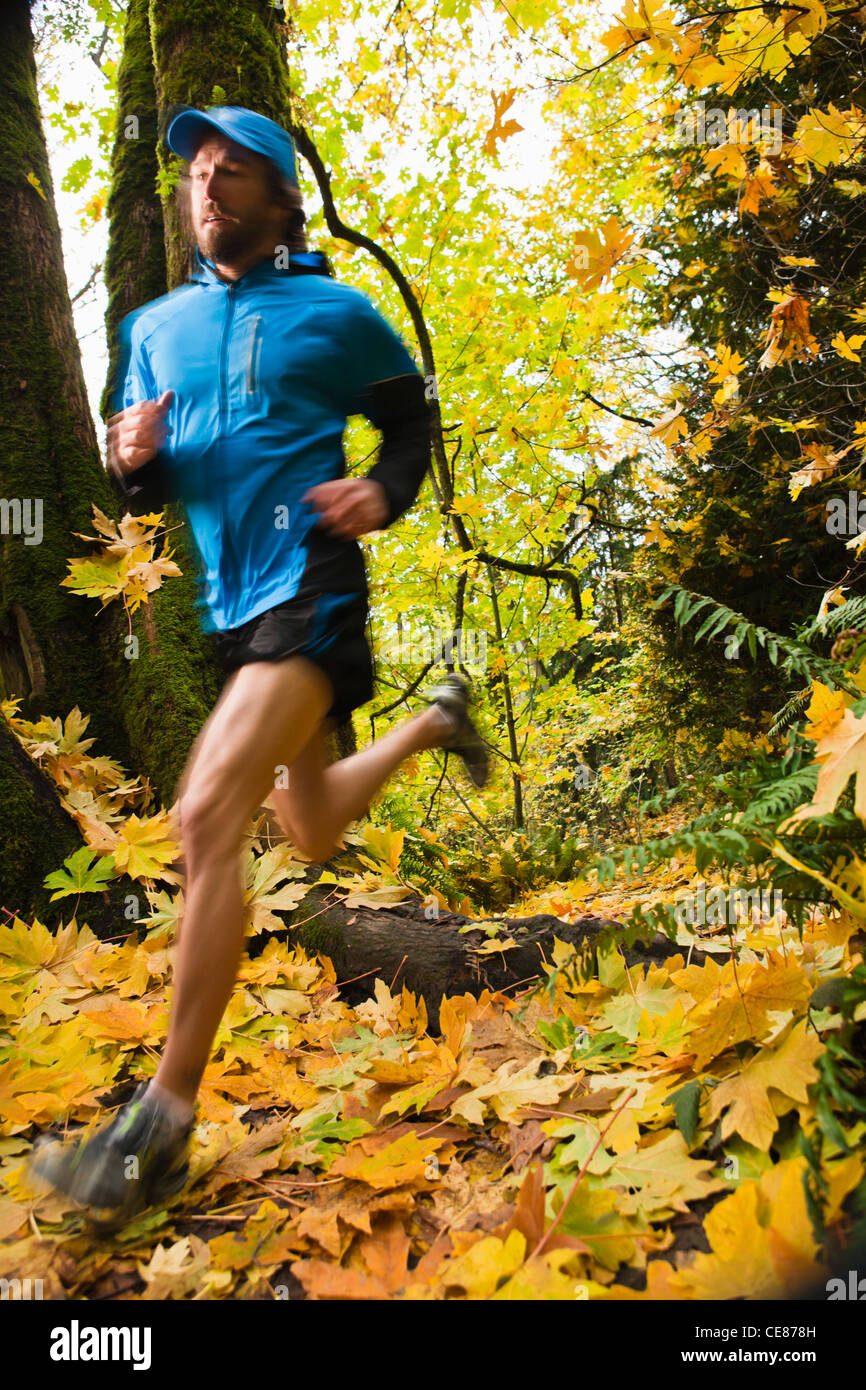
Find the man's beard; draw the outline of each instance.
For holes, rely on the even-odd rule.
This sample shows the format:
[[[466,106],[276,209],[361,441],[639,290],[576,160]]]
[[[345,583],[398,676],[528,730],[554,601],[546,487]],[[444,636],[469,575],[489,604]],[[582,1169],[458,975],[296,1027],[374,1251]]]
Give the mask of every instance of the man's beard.
[[[213,261],[229,265],[233,260],[243,258],[258,238],[258,230],[234,221],[229,221],[221,224],[205,223],[199,234],[199,248],[205,257]]]

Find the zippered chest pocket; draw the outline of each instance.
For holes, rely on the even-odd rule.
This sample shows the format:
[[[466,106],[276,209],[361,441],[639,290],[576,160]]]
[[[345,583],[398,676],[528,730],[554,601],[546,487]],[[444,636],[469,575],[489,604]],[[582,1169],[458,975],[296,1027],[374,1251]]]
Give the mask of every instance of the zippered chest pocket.
[[[248,400],[254,400],[258,398],[260,391],[260,363],[262,343],[262,331],[263,319],[262,315],[255,315],[251,323],[248,338],[246,366],[246,392]]]

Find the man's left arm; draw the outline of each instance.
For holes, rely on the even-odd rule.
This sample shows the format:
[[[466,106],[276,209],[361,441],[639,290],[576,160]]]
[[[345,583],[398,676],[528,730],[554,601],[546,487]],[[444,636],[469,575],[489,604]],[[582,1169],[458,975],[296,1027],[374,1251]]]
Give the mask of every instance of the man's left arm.
[[[424,378],[416,371],[371,383],[363,399],[363,413],[382,434],[377,460],[365,477],[382,485],[387,500],[388,514],[384,526],[389,527],[414,504],[431,461],[431,423],[429,406],[426,400]]]
[[[393,525],[415,502],[431,460],[431,416],[425,393],[425,381],[401,338],[367,298],[356,292],[344,308],[336,337],[342,349],[337,389],[345,415],[362,414],[383,434],[376,461],[365,477],[343,478],[312,487],[305,496],[318,510],[322,527],[346,540]]]

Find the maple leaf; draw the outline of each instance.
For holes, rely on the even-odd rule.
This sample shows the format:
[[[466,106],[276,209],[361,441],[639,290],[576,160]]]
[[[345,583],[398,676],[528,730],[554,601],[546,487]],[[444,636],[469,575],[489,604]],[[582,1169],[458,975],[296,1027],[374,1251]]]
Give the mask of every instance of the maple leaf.
[[[767,963],[747,962],[737,965],[729,959],[721,969],[711,958],[705,964],[673,972],[672,980],[695,999],[695,1007],[686,1015],[690,1026],[689,1045],[696,1054],[695,1065],[700,1070],[713,1058],[738,1042],[761,1036],[767,1025],[769,1013],[789,1011],[802,1006],[810,995],[809,981],[795,959],[784,964],[779,954],[768,952]]]
[[[392,1213],[377,1221],[375,1235],[361,1239],[358,1252],[368,1272],[358,1268],[348,1268],[320,1259],[299,1260],[292,1265],[292,1271],[310,1295],[324,1299],[385,1299],[400,1291],[409,1278],[408,1262],[410,1241],[400,1220]]]
[[[393,1290],[380,1280],[365,1274],[359,1269],[345,1267],[320,1258],[293,1261],[291,1269],[293,1275],[300,1281],[308,1295],[316,1299],[359,1300],[379,1300],[388,1298]]]
[[[51,895],[51,901],[70,895],[99,891],[114,877],[115,872],[113,856],[102,856],[94,860],[94,856],[88,847],[84,846],[64,860],[64,869],[55,871],[47,875],[44,880],[44,886],[55,890]]]
[[[316,1243],[339,1260],[357,1232],[372,1234],[372,1219],[380,1212],[410,1212],[415,1201],[411,1190],[371,1192],[369,1185],[349,1184],[328,1191],[302,1213],[298,1220],[298,1234]]]
[[[399,1001],[393,997],[386,983],[377,977],[374,982],[374,999],[356,1007],[356,1016],[371,1027],[376,1035],[396,1034],[398,1022]]]
[[[839,463],[853,448],[857,447],[858,440],[844,449],[827,454],[817,442],[804,447],[804,455],[813,460],[810,464],[796,472],[789,481],[789,488],[794,501],[803,489],[823,481],[833,474]]]
[[[136,550],[125,576],[125,589],[138,597],[141,593],[148,594],[153,592],[161,586],[163,577],[168,576],[177,577],[182,575],[182,571],[171,557],[173,553],[167,545],[161,556],[154,558],[152,552],[143,554]]]
[[[761,171],[760,166],[757,173],[750,177],[746,177],[740,197],[738,212],[742,215],[747,212],[757,217],[762,200],[772,199],[778,196],[779,191],[770,175]]]
[[[669,446],[674,444],[679,436],[688,436],[688,424],[682,413],[682,403],[678,402],[673,408],[659,418],[649,432],[651,436],[660,438],[664,444]]]
[[[862,361],[857,350],[861,348],[866,339],[866,335],[852,335],[847,341],[841,330],[832,338],[831,343],[838,355],[847,360],[858,362]]]
[[[393,873],[397,871],[405,840],[406,832],[403,828],[395,830],[390,824],[384,828],[370,825],[364,827],[363,836],[364,840],[379,860],[389,868]]]
[[[715,174],[728,174],[739,182],[747,176],[748,167],[737,143],[728,142],[714,148],[707,149],[703,154],[703,161]]]
[[[620,1210],[622,1192],[603,1188],[592,1188],[583,1180],[571,1193],[568,1205],[556,1229],[576,1238],[589,1247],[596,1262],[605,1269],[613,1272],[622,1264],[632,1260],[636,1250],[635,1237],[651,1230],[645,1214],[629,1215]],[[571,1175],[555,1175],[559,1187],[551,1201],[552,1214],[556,1217],[573,1185]]]
[[[486,1299],[492,1295],[502,1280],[514,1274],[524,1262],[527,1247],[525,1236],[518,1230],[513,1230],[504,1240],[495,1236],[489,1236],[478,1241],[463,1254],[447,1260],[437,1273],[436,1280],[446,1290],[460,1289],[468,1299]]]
[[[395,906],[406,901],[408,890],[402,887],[383,886],[378,888],[368,887],[355,888],[347,894],[344,900],[345,906],[349,908],[363,906],[378,909],[382,909]],[[362,883],[381,882],[370,874],[358,876]]]
[[[676,990],[672,987],[669,976],[663,972],[649,972],[645,979],[642,974],[633,982],[630,990],[618,994],[604,1005],[599,1012],[599,1019],[631,1043],[637,1039],[642,1013],[664,1016],[670,1011],[676,1000]]]
[[[795,359],[804,360],[818,355],[819,345],[809,329],[809,306],[803,297],[795,293],[788,294],[772,291],[768,297],[777,299],[776,307],[771,311],[771,322],[764,334],[767,345],[758,365],[764,371],[782,361]]]
[[[718,1203],[705,1219],[704,1228],[713,1253],[696,1255],[691,1264],[670,1276],[669,1283],[681,1297],[703,1299],[757,1298],[764,1299],[797,1297],[811,1283],[826,1279],[826,1271],[817,1260],[817,1248],[808,1214],[803,1183],[806,1160],[800,1157],[778,1163],[757,1181],[744,1181],[731,1196]]]
[[[717,382],[723,382],[732,374],[736,375],[742,372],[745,366],[745,362],[738,352],[732,350],[724,344],[720,344],[717,350],[715,359],[707,357],[708,366],[710,373]]]
[[[258,855],[248,854],[246,862],[246,884],[244,899],[250,919],[252,933],[281,930],[286,924],[276,913],[293,911],[308,893],[310,885],[303,881],[303,867],[282,845]]]
[[[502,118],[504,114],[512,104],[518,89],[512,88],[498,95],[493,94],[494,108],[494,121],[486,136],[483,147],[486,154],[495,156],[497,144],[524,128],[514,119],[503,122]]]
[[[168,811],[160,813],[141,821],[136,814],[131,815],[118,827],[112,852],[117,869],[133,878],[162,879],[179,883],[179,877],[166,868],[178,857],[179,847],[170,836],[171,823]]]
[[[797,124],[795,138],[798,147],[817,168],[822,169],[847,162],[852,156],[862,135],[862,121],[847,115],[830,104],[826,112],[812,108]]]
[[[197,1289],[201,1294],[201,1275],[209,1268],[211,1261],[211,1252],[206,1242],[193,1235],[182,1238],[170,1246],[157,1245],[148,1263],[138,1262],[138,1271],[146,1286],[142,1297],[146,1300],[162,1300],[174,1298],[187,1298]],[[231,1283],[230,1276],[216,1283]]]
[[[123,592],[125,586],[126,572],[123,560],[105,554],[83,558],[71,558],[67,562],[70,573],[60,581],[60,585],[69,588],[74,592],[84,596],[99,598],[104,606]]]
[[[618,1155],[602,1178],[604,1186],[625,1187],[628,1195],[622,1197],[618,1209],[626,1215],[641,1210],[652,1213],[656,1221],[660,1211],[688,1211],[687,1204],[727,1188],[726,1180],[712,1177],[713,1161],[692,1159],[682,1134],[675,1129],[650,1138],[657,1142],[646,1142]]]
[[[854,811],[862,820],[866,819],[866,715],[858,717],[847,707],[841,717],[818,742],[815,759],[820,765],[816,789],[811,803],[798,809],[790,818],[779,827],[780,831],[813,817],[831,814],[851,777],[855,777]]]
[[[764,1151],[769,1149],[778,1124],[777,1116],[797,1103],[808,1100],[808,1087],[818,1076],[815,1061],[825,1048],[814,1032],[808,1032],[805,1019],[789,1030],[783,1040],[772,1047],[765,1047],[747,1062],[736,1076],[725,1079],[711,1092],[707,1117],[714,1121],[725,1110],[721,1128],[722,1141],[736,1132],[748,1143]],[[772,1089],[790,1102],[782,1108],[774,1108],[768,1093]]]
[[[666,56],[676,40],[678,46],[683,41],[685,36],[672,11],[667,8],[666,0],[632,0],[628,0],[625,10],[618,18],[617,25],[601,36],[601,40],[612,52],[624,47],[629,48],[642,41],[647,41]]]
[[[599,231],[591,229],[575,233],[575,250],[566,267],[569,274],[580,281],[581,287],[588,291],[598,287],[635,244],[635,236],[624,228],[614,215],[607,219]]]
[[[211,1262],[214,1269],[236,1272],[254,1265],[258,1268],[274,1268],[283,1262],[289,1253],[305,1246],[306,1242],[292,1229],[287,1229],[288,1213],[269,1199],[264,1201],[253,1215],[249,1216],[242,1227],[218,1237],[210,1243]]]
[[[135,552],[142,544],[151,541],[157,533],[160,514],[151,514],[135,517],[127,513],[119,524],[105,515],[96,505],[92,504],[95,529],[101,534],[95,537],[80,533],[72,533],[83,539],[103,545],[108,554],[123,556]]]
[[[152,1043],[159,1039],[165,1024],[166,1008],[165,1004],[153,1004],[149,1008],[139,1003],[118,1001],[108,1007],[95,1012],[84,1012],[82,1017],[88,1021],[82,1025],[83,1035],[98,1041],[109,1040],[124,1044],[146,1041]]]
[[[443,1139],[435,1135],[421,1141],[413,1130],[369,1154],[364,1138],[352,1144],[344,1155],[336,1160],[329,1170],[331,1175],[341,1175],[380,1190],[412,1185],[429,1186],[431,1181],[429,1159],[443,1143]]]
[[[164,576],[179,576],[182,572],[171,558],[172,550],[167,544],[161,556],[156,558],[154,542],[161,522],[161,514],[155,513],[134,517],[127,512],[119,524],[106,517],[94,503],[92,507],[95,529],[100,533],[97,537],[75,532],[82,540],[103,545],[101,553],[82,559],[68,559],[69,574],[60,582],[74,592],[88,596],[100,598],[103,606],[122,594],[129,613],[134,613],[148,595],[160,587]]]
[[[503,1063],[490,1080],[472,1090],[453,1103],[450,1112],[452,1116],[459,1116],[474,1124],[482,1124],[486,1107],[492,1109],[501,1121],[512,1121],[522,1108],[534,1104],[543,1105],[555,1104],[561,1095],[575,1084],[574,1074],[538,1075],[539,1062],[533,1060],[520,1067],[509,1061]]]
[[[841,719],[850,699],[842,690],[832,690],[816,679],[812,685],[812,697],[806,712],[808,722],[804,728],[805,735],[817,742],[832,731]]]

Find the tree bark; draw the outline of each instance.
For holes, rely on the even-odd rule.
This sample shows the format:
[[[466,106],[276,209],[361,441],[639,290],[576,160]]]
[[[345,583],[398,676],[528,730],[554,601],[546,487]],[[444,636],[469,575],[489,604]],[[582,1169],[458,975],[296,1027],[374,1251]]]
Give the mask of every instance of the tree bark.
[[[314,886],[296,910],[286,917],[290,941],[300,943],[308,953],[318,952],[332,959],[339,981],[349,981],[340,994],[350,1005],[372,995],[376,978],[398,989],[403,985],[424,999],[431,1032],[439,1032],[439,1009],[443,996],[508,989],[522,982],[529,984],[540,974],[542,963],[550,960],[555,938],[575,946],[592,945],[603,928],[612,920],[586,914],[570,924],[547,913],[524,918],[499,918],[474,921],[460,914],[440,911],[438,919],[427,920],[419,897],[407,891],[407,902],[389,909],[349,908],[332,900],[330,887]],[[623,951],[627,966],[665,960],[683,950],[659,933],[648,946],[638,944]],[[489,941],[484,929],[495,922],[502,937],[512,937],[518,944],[500,952],[478,952]],[[703,964],[705,953],[692,949],[691,961]]]
[[[166,504],[163,518],[182,577],[169,578],[132,619],[132,631],[138,638],[138,657],[126,662],[114,694],[125,721],[134,769],[148,778],[158,798],[167,805],[173,798],[189,750],[219,693],[222,677],[201,627],[195,604],[200,564],[180,501]],[[162,208],[156,186],[159,164],[157,154],[158,120],[148,0],[130,0],[118,77],[118,102],[109,203],[109,242],[105,271],[109,300],[107,322],[110,353],[108,376],[102,406],[106,418],[111,412],[118,368],[117,326],[124,315],[167,292],[167,275]]]
[[[61,866],[64,857],[74,852],[82,841],[77,827],[61,806],[54,784],[27,753],[4,720],[0,718],[0,802],[3,808],[3,850],[0,856],[0,908],[8,925],[8,914],[15,914],[28,922],[33,914],[48,925],[50,891],[43,888],[44,877]]]
[[[73,533],[93,534],[91,503],[111,514],[114,495],[100,458],[76,340],[37,92],[30,10],[27,0],[10,0],[0,15],[0,38],[4,51],[4,77],[0,94],[0,212],[5,230],[0,305],[3,321],[0,367],[0,698],[18,697],[21,717],[36,720],[45,715],[64,718],[76,705],[90,716],[90,730],[106,753],[128,765],[131,751],[124,721],[111,687],[123,675],[126,626],[117,605],[103,609],[62,587],[69,557],[82,553],[84,544]],[[26,900],[44,904],[38,883],[81,838],[70,839],[70,821],[46,810],[44,788],[10,731],[4,726],[2,829],[0,840],[0,882],[9,910]]]
[[[0,214],[5,230],[0,307],[4,326],[0,350],[0,496],[3,508],[0,542],[0,695],[21,697],[23,717],[65,714],[77,704],[91,716],[91,730],[117,758],[129,755],[125,730],[104,675],[122,668],[124,625],[114,609],[94,613],[94,604],[59,586],[68,571],[67,558],[83,551],[74,531],[92,534],[91,502],[110,512],[114,496],[100,459],[77,346],[37,92],[28,0],[11,0],[0,16],[0,39],[4,48],[4,78],[0,95]]]

